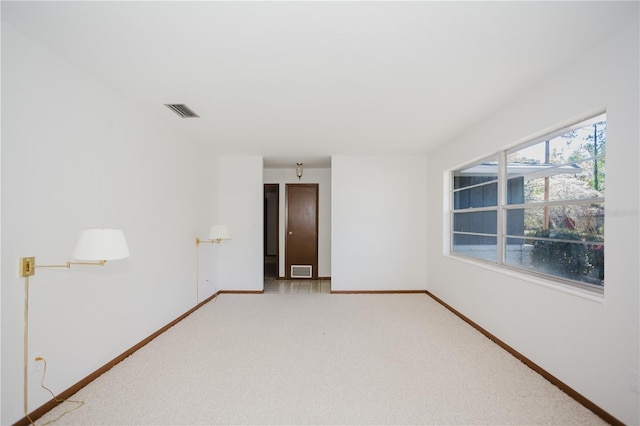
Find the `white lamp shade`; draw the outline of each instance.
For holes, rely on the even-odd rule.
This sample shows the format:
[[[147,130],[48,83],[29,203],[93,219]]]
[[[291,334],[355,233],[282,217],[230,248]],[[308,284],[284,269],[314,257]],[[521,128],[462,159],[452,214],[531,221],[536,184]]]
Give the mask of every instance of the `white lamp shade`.
[[[229,231],[227,227],[223,225],[216,225],[211,228],[209,236],[209,239],[214,240],[227,240],[231,239]]]
[[[129,251],[122,229],[96,228],[87,228],[82,230],[73,253],[73,258],[79,260],[86,260],[90,261],[123,259],[129,257]]]

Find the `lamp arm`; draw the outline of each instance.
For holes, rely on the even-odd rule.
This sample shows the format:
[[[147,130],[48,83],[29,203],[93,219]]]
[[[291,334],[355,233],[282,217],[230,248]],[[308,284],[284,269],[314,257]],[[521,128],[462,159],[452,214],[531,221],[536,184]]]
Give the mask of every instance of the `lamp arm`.
[[[100,261],[90,262],[74,262],[68,261],[67,263],[67,267],[70,268],[72,264],[73,265],[87,265],[104,266],[106,262],[106,260],[98,260]]]
[[[31,267],[35,269],[36,268],[70,268],[70,266],[68,262],[67,264],[53,265],[32,265]]]
[[[90,262],[77,262],[67,261],[66,264],[56,265],[33,265],[34,268],[71,268],[72,265],[87,265],[104,266],[106,262],[106,260],[98,260],[100,261]]]
[[[101,260],[93,262],[77,262],[67,261],[66,264],[48,265],[35,265],[35,257],[27,257],[25,258],[20,258],[19,273],[20,277],[27,277],[35,274],[35,268],[65,268],[69,269],[73,265],[85,265],[104,266],[107,260]]]
[[[219,238],[217,239],[201,239],[197,237],[195,239],[195,245],[198,246],[199,244],[203,243],[214,244],[212,243],[220,244],[222,241],[223,240]]]

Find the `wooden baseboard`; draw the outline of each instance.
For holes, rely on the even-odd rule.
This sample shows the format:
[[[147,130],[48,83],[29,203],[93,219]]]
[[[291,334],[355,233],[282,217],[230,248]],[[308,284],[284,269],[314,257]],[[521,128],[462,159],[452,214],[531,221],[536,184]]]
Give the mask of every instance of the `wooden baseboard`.
[[[263,294],[265,290],[222,290],[217,293],[221,294]]]
[[[591,411],[607,423],[618,426],[623,426],[624,424],[607,412],[541,367],[474,322],[431,293],[425,290],[425,293],[492,341],[533,370],[560,389],[579,403]]]
[[[31,421],[35,421],[86,386],[129,356],[181,321],[207,303],[215,298],[220,294],[229,291],[219,291],[203,301],[174,320],[124,352],[78,382],[62,392],[53,399],[42,405],[15,423],[13,426],[28,426],[32,424]]]
[[[331,290],[331,294],[417,294],[415,293],[424,294],[425,290]]]

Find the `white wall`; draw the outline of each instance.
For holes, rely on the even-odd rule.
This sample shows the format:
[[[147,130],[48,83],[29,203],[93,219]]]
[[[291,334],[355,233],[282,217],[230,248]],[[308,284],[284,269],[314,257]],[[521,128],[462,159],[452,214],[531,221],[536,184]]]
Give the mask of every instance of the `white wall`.
[[[318,277],[331,277],[331,169],[304,169],[302,179],[298,179],[295,173],[295,168],[289,169],[265,169],[263,174],[265,183],[279,184],[279,277],[285,277],[285,231],[286,183],[318,183],[319,187],[318,225]]]
[[[638,26],[584,55],[582,60],[564,66],[473,129],[428,157],[429,198],[434,203],[429,213],[428,250],[429,290],[459,311],[623,422],[629,424],[639,424],[639,396],[630,389],[631,373],[639,369],[639,272],[637,266],[640,257],[638,233],[639,184],[638,167],[639,130],[638,126],[639,108]],[[443,190],[446,171],[576,119],[603,108],[607,109],[606,242],[606,281],[604,299],[599,301],[546,286],[542,282],[461,261],[443,254],[443,222]]]
[[[261,156],[227,156],[219,158],[219,186],[218,207],[220,224],[228,226],[231,236],[231,240],[226,241],[214,248],[219,249],[219,285],[222,290],[264,290],[263,267],[263,192],[262,175],[263,165]]]
[[[220,186],[219,166],[220,158],[209,148],[205,148],[200,155],[200,161],[204,160],[204,165],[195,170],[198,182],[206,182],[206,188],[202,188],[195,209],[201,209],[199,225],[194,235],[200,239],[208,239],[211,226],[220,224],[219,215],[219,202],[218,197]],[[221,252],[217,244],[204,243],[196,247],[196,265],[198,269],[197,280],[197,302],[201,302],[221,289],[220,278],[220,258]]]
[[[427,270],[425,263],[426,253],[427,193],[426,157],[420,156],[377,157],[373,156],[333,156],[332,161],[332,290],[340,291],[351,290],[422,290],[426,288]]]
[[[34,44],[3,22],[2,29],[2,275],[1,297],[2,331],[1,424],[11,424],[23,417],[23,311],[25,280],[18,277],[18,258],[34,255],[38,264],[63,263],[68,261],[81,228],[93,226],[119,227],[124,229],[131,255],[127,260],[108,262],[105,267],[74,267],[70,270],[39,269],[30,281],[30,348],[48,360],[47,385],[57,393],[64,390],[189,309],[196,304],[194,236],[208,232],[213,217],[215,178],[203,173],[206,158],[198,147],[176,134],[164,121],[148,116],[118,94]],[[50,395],[39,386],[39,374],[30,377],[29,411],[50,400]],[[204,270],[212,269],[207,259],[200,259]]]

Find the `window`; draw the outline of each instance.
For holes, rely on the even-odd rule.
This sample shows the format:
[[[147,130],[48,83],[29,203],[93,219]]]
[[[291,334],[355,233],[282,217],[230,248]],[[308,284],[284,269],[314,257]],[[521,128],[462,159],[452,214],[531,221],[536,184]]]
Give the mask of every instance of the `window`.
[[[604,285],[604,245],[606,116],[602,114],[539,139],[533,140],[452,172],[451,199],[451,252],[539,275],[601,292]]]

